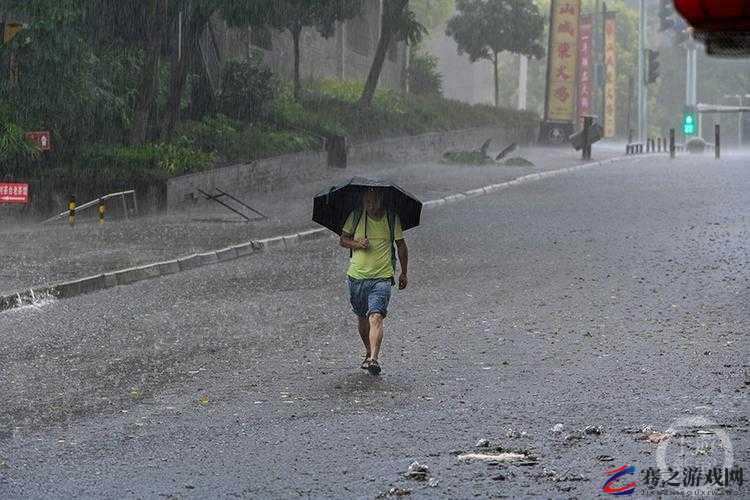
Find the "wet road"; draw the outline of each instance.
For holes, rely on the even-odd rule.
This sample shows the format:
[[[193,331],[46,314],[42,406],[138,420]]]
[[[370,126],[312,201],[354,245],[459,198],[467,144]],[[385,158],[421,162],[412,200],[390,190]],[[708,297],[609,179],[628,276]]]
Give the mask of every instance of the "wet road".
[[[361,350],[343,279],[348,254],[331,239],[278,255],[258,256],[81,297],[1,314],[0,497],[299,497],[372,498],[393,488],[411,489],[411,498],[522,497],[526,496],[589,497],[601,494],[607,470],[632,463],[638,492],[648,494],[644,473],[656,465],[658,435],[639,431],[645,426],[661,433],[689,414],[716,421],[733,445],[734,466],[750,467],[747,326],[750,322],[750,170],[747,159],[680,159],[622,163],[548,179],[424,212],[423,226],[407,233],[411,256],[409,288],[393,296],[382,357],[383,377],[373,378],[358,368]],[[529,456],[518,464],[459,460],[460,451],[496,452],[499,447]],[[414,459],[428,465],[434,486],[403,476]],[[733,484],[726,493],[734,497],[748,495],[750,485]],[[489,448],[475,449],[478,439],[489,439]]]

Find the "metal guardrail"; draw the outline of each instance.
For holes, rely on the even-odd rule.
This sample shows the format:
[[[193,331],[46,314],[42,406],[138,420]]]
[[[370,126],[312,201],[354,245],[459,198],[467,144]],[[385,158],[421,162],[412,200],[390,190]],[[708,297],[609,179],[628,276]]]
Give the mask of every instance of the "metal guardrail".
[[[129,194],[133,196],[133,203],[134,213],[137,214],[137,200],[134,190],[121,191],[123,192],[111,193],[103,196],[76,207],[73,212],[77,213],[81,210],[84,210],[93,206],[96,206],[103,201],[120,196],[122,199],[123,207],[126,218],[127,218],[128,210],[127,204],[125,196]],[[58,214],[43,221],[42,224],[54,221],[54,220],[68,216],[70,212],[68,209]]]

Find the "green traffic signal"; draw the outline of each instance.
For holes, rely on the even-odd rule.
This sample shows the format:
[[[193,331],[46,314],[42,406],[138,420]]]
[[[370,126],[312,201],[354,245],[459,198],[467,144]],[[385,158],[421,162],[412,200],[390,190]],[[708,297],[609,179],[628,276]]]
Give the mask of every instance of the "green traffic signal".
[[[691,110],[686,110],[683,115],[683,135],[694,135],[696,132],[695,116],[695,112]]]

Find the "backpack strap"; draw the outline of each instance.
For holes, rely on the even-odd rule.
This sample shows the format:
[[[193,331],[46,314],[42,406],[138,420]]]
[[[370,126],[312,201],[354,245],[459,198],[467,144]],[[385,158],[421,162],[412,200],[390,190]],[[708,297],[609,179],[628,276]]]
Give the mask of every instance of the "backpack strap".
[[[356,208],[352,213],[353,217],[352,222],[352,232],[353,230],[352,236],[356,235],[356,230],[362,217],[363,213],[362,208]],[[353,251],[354,250],[350,249],[350,259],[353,255]],[[365,228],[365,238],[366,236],[366,226]],[[366,225],[366,219],[365,222]]]

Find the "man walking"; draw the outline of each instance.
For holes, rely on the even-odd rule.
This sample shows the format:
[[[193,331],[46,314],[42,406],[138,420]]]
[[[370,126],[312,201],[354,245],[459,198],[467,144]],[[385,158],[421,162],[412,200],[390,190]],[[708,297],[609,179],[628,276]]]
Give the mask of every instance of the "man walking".
[[[407,287],[408,252],[398,215],[383,208],[381,193],[374,187],[363,194],[362,207],[350,213],[341,232],[340,245],[351,250],[350,264],[347,273],[350,295],[350,301],[359,323],[359,333],[366,350],[365,356],[361,367],[378,376],[381,370],[378,359],[383,336],[383,321],[386,316],[396,269],[396,248],[401,266],[401,271],[398,282],[400,290]]]

